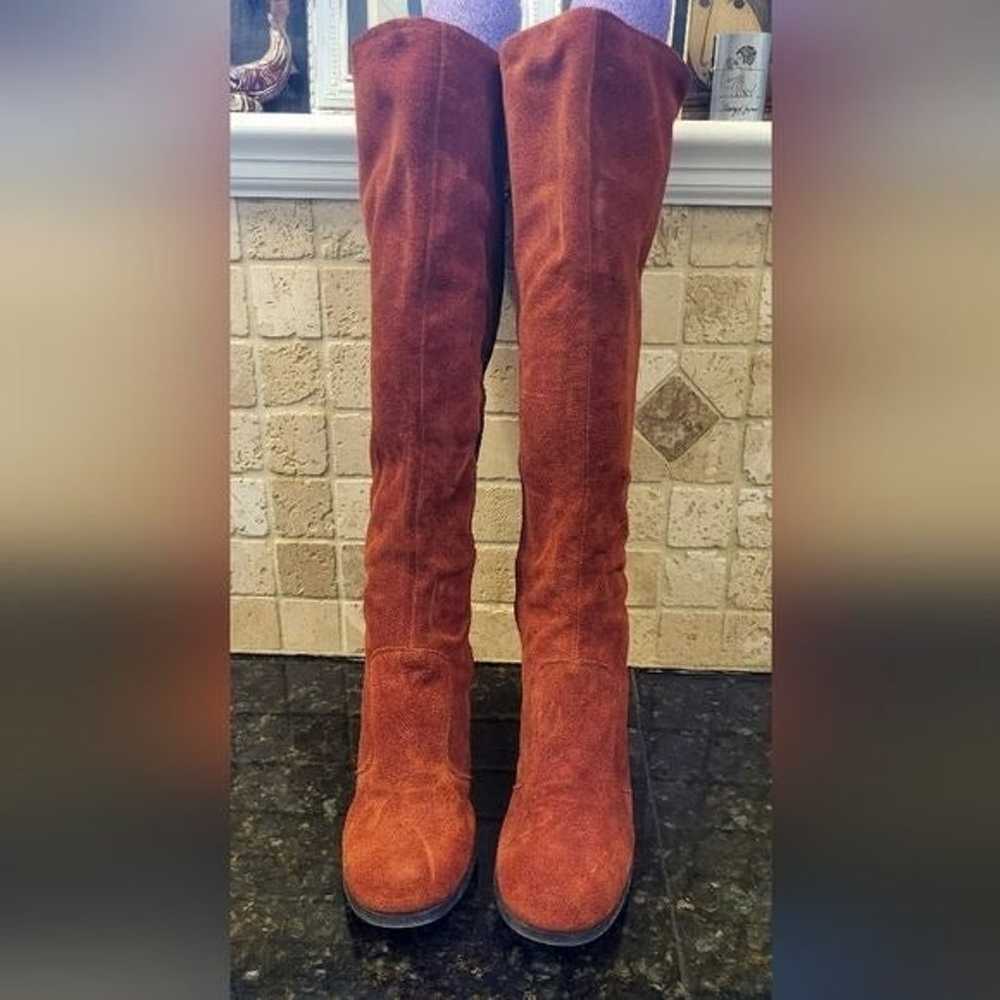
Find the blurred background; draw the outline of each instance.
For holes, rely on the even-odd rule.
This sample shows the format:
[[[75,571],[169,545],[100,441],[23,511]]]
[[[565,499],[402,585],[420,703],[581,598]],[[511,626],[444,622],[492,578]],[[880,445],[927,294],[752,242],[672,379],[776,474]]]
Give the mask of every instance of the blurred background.
[[[226,862],[228,765],[226,409],[228,123],[224,105],[230,17],[226,4],[176,5],[143,0],[5,5],[0,39],[4,152],[0,160],[2,341],[0,430],[5,459],[0,505],[4,641],[0,736],[4,792],[0,809],[0,994],[4,997],[223,997],[227,988]]]

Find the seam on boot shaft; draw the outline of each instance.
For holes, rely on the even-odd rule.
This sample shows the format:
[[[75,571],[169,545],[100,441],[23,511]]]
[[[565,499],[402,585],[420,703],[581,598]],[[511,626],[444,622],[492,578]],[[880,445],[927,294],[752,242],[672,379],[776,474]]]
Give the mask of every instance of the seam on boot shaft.
[[[371,714],[375,711],[370,701],[371,693],[371,676],[369,672],[375,669],[374,662],[384,655],[402,654],[417,657],[429,657],[439,661],[441,674],[447,685],[447,730],[445,736],[445,758],[442,765],[451,777],[466,783],[471,782],[471,757],[469,770],[464,770],[456,766],[452,758],[453,739],[456,734],[453,706],[456,696],[462,696],[468,704],[470,684],[457,675],[456,664],[451,658],[433,649],[408,646],[383,646],[366,654],[363,679],[361,714],[362,734],[366,722],[371,723]],[[363,761],[359,750],[356,772],[357,779],[370,774],[378,762],[376,747],[366,743],[367,759]],[[472,667],[470,655],[468,668],[459,664],[457,669],[467,669],[471,683]],[[456,685],[465,685],[465,692],[456,691]],[[468,740],[469,732],[457,734]]]

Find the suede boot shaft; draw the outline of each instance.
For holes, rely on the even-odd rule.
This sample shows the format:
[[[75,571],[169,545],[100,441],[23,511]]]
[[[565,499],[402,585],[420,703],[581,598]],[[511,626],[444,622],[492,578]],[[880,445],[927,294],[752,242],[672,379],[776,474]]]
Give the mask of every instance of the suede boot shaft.
[[[344,828],[344,884],[356,912],[384,926],[416,926],[442,914],[460,893],[472,862],[475,825],[469,794],[470,587],[475,554],[471,526],[484,404],[483,375],[496,334],[502,282],[505,161],[497,55],[490,47],[453,25],[417,18],[389,21],[367,32],[353,47],[362,208],[371,249],[372,331],[371,513],[365,553],[366,654],[356,792]]]
[[[517,784],[502,831],[497,861],[497,886],[502,913],[522,932],[553,944],[579,944],[603,931],[622,904],[630,875],[634,839],[627,739],[628,687],[625,557],[629,471],[641,326],[641,275],[662,206],[675,119],[687,88],[688,71],[671,49],[603,10],[582,7],[509,38],[500,51],[511,177],[514,259],[517,279],[523,521],[517,568],[516,610],[523,651],[522,729]]]

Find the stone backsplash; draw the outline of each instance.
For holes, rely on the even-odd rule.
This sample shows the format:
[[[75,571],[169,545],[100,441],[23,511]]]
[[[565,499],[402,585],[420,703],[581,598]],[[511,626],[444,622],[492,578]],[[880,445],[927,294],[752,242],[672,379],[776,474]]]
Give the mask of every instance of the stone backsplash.
[[[631,662],[636,665],[768,670],[771,659],[771,321],[770,212],[766,209],[665,207],[643,279],[644,317],[629,509],[631,532],[628,555]],[[358,654],[363,648],[363,549],[370,479],[368,436],[370,423],[368,250],[357,203],[337,201],[241,200],[231,206],[231,645],[235,651]],[[517,661],[520,649],[513,616],[514,560],[519,531],[517,352],[514,310],[506,298],[498,341],[487,374],[487,406],[474,525],[478,555],[473,587],[472,647],[479,660]]]

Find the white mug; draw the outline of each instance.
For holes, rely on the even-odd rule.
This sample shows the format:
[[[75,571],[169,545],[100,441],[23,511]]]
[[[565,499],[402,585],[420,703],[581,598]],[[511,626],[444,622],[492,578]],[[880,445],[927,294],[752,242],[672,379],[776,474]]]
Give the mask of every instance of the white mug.
[[[763,32],[741,32],[716,35],[714,41],[710,118],[729,120],[761,120],[764,114],[771,49],[771,34]]]

